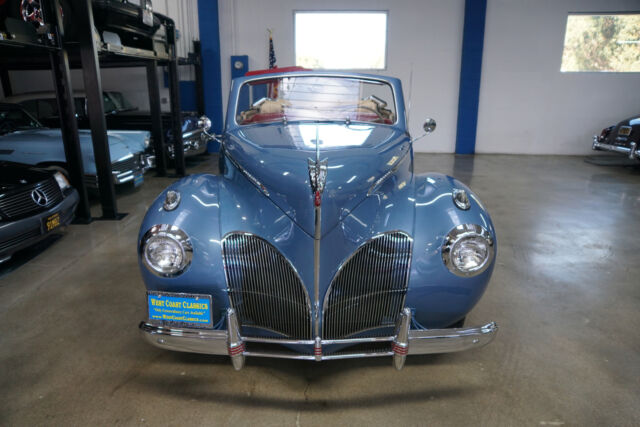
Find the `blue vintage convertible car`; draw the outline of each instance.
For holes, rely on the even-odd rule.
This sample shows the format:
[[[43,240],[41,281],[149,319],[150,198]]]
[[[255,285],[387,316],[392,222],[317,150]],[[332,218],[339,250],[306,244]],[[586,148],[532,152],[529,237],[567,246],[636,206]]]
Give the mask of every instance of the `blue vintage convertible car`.
[[[16,162],[45,167],[53,167],[66,170],[66,159],[60,129],[51,129],[44,127],[30,114],[17,104],[0,103],[0,160]],[[145,131],[110,131],[108,133],[110,155],[112,162],[112,172],[115,185],[132,182],[136,185],[143,183],[143,173],[150,167],[144,152],[149,143],[150,133]],[[79,135],[85,174],[85,182],[89,187],[97,188],[97,173],[90,130],[80,130]]]
[[[229,355],[235,369],[241,369],[247,356],[321,360],[392,355],[395,367],[401,370],[407,355],[460,351],[488,344],[498,331],[495,322],[463,328],[464,319],[485,291],[494,267],[497,241],[491,219],[476,195],[459,180],[440,174],[414,174],[412,142],[408,134],[401,85],[398,79],[370,75],[327,72],[290,72],[233,80],[220,161],[221,175],[190,175],[167,188],[149,208],[139,234],[139,263],[147,290],[148,318],[139,325],[144,339],[153,345],[170,350]],[[424,124],[427,133],[436,126],[431,119]]]

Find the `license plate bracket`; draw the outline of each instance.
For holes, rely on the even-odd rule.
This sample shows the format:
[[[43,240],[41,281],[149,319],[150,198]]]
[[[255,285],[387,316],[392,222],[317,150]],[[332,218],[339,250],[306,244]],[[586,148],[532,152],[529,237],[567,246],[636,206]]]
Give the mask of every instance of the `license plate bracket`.
[[[619,128],[618,135],[623,136],[629,136],[631,132],[631,126],[622,126]]]
[[[144,176],[142,171],[136,171],[134,175],[134,187],[139,187],[144,181]]]
[[[147,291],[147,295],[148,317],[151,322],[160,322],[163,324],[179,327],[212,328],[212,320],[212,295],[183,293],[175,293],[155,291]]]
[[[49,232],[61,226],[61,222],[60,213],[58,212],[53,214],[52,214],[44,218],[43,219],[42,221],[44,232]]]

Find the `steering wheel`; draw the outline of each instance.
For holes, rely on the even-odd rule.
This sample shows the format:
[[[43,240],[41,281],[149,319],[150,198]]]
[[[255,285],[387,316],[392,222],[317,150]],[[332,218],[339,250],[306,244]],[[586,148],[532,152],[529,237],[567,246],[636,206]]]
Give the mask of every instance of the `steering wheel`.
[[[350,105],[348,106],[342,107],[341,110],[345,110],[350,109],[348,110],[355,109],[355,112],[356,111],[360,109],[369,111],[377,115],[379,119],[380,119],[384,120],[385,118],[378,110],[373,108],[362,105]]]
[[[386,108],[387,104],[387,102],[378,97],[374,95],[369,95],[369,96],[363,99],[363,100],[372,101],[377,105],[377,108],[381,109]]]

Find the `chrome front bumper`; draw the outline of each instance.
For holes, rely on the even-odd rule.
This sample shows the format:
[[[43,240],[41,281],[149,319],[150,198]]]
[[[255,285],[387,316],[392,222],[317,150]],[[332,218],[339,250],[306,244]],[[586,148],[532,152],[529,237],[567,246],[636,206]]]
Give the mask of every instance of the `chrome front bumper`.
[[[229,308],[227,315],[228,330],[212,330],[165,327],[143,322],[139,326],[142,336],[149,344],[169,350],[218,355],[229,355],[236,370],[243,368],[245,356],[279,358],[318,361],[369,357],[392,356],[394,365],[398,370],[402,369],[407,355],[456,352],[481,347],[491,342],[497,333],[498,327],[496,323],[492,322],[482,326],[460,328],[420,330],[410,329],[411,313],[409,309],[403,309],[394,336],[329,340],[318,339],[314,340],[289,340],[269,338],[242,337],[235,312]],[[348,349],[326,355],[322,347],[330,345],[352,345],[388,342],[388,349],[372,351],[352,351]],[[293,346],[308,346],[313,350],[313,354],[296,353],[283,347],[283,351],[256,351],[246,347],[249,343],[286,345]]]
[[[142,168],[115,173],[113,173],[113,181],[115,185],[125,184],[125,183],[133,181],[135,179],[136,173],[141,171],[144,175],[149,168],[150,167],[146,166]],[[87,174],[84,178],[85,185],[89,188],[96,189],[99,187],[98,183],[98,179],[97,175]],[[147,159],[147,165],[149,164],[149,160]]]
[[[593,138],[592,149],[595,150],[603,150],[608,151],[615,152],[627,155],[630,159],[635,160],[640,160],[640,152],[639,148],[635,142],[630,142],[630,147],[626,147],[598,142],[598,138],[595,134]]]
[[[201,128],[186,132],[182,136],[183,142],[183,150],[185,157],[195,156],[206,152],[208,147],[208,142],[213,138]],[[173,159],[175,157],[173,144],[167,145],[169,159]]]

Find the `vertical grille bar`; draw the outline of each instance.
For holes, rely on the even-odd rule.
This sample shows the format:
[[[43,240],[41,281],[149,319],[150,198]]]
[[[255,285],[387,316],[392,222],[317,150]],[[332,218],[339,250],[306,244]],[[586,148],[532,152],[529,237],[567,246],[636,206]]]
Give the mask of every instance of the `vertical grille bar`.
[[[229,291],[231,305],[236,311],[241,328],[252,327],[276,332],[290,339],[312,340],[311,305],[307,291],[297,273],[286,258],[274,247],[263,239],[247,233],[236,232],[226,235],[222,242],[223,260]]]
[[[357,249],[354,253],[342,266],[334,278],[325,297],[323,325],[323,339],[342,339],[370,330],[383,327],[394,326],[397,317],[403,308],[408,284],[412,246],[412,239],[403,232],[395,231],[382,234],[373,238]]]

